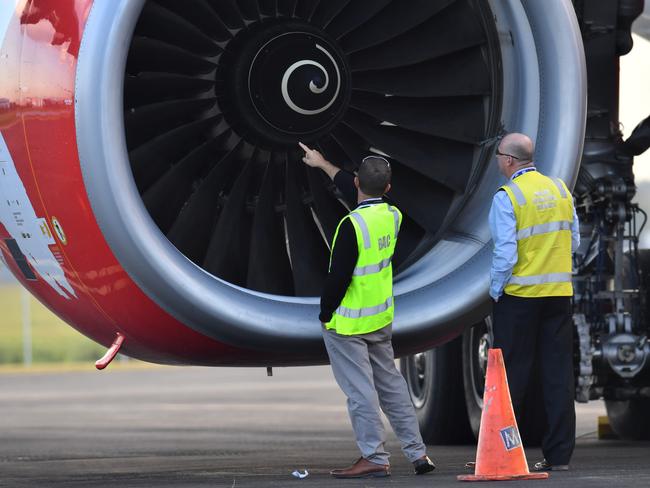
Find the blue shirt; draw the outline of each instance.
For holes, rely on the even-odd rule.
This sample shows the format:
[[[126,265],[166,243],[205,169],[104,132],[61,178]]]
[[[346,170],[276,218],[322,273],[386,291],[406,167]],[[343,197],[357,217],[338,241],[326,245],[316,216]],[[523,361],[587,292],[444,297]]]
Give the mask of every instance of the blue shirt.
[[[511,277],[513,269],[518,259],[516,233],[516,219],[513,207],[508,194],[504,191],[498,191],[493,198],[492,204],[489,215],[489,224],[494,243],[492,266],[490,272],[490,287],[489,294],[497,302]],[[574,204],[573,221],[571,228],[572,238],[572,252],[576,251],[580,244],[579,223]],[[522,169],[513,174],[511,181],[526,172],[537,170],[533,167]]]

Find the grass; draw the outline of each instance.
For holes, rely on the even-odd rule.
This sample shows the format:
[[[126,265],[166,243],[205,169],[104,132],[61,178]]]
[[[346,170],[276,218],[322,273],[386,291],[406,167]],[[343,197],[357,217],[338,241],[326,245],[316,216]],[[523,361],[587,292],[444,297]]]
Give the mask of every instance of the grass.
[[[89,362],[93,363],[105,353],[105,348],[95,343],[81,334],[57,317],[29,294],[29,306],[31,318],[32,352],[32,364],[49,363],[68,363]],[[19,284],[0,285],[0,365],[6,365],[11,364],[18,365],[23,363],[22,295],[24,292]]]
[[[18,118],[15,111],[13,112],[4,113],[0,114],[0,127],[4,128],[14,124],[18,119]]]

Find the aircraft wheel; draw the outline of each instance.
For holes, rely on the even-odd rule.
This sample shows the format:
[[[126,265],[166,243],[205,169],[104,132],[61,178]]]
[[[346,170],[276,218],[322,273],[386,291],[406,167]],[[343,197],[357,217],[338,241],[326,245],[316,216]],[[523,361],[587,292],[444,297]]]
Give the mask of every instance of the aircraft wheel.
[[[423,439],[428,444],[462,444],[471,443],[475,440],[468,422],[463,393],[461,361],[461,338],[459,337],[452,341],[433,349],[401,359],[401,370],[408,384],[411,397],[415,407]]]

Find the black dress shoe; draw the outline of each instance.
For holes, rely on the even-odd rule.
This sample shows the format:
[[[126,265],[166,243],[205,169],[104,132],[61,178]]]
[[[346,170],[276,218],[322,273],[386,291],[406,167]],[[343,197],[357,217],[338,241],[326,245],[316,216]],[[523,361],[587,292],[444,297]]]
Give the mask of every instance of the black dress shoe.
[[[569,464],[557,464],[553,465],[549,463],[545,458],[541,461],[536,463],[533,468],[533,471],[569,471]]]
[[[415,474],[420,475],[425,474],[432,471],[436,468],[435,464],[431,461],[427,455],[426,455],[421,458],[413,462],[414,470],[415,470]]]

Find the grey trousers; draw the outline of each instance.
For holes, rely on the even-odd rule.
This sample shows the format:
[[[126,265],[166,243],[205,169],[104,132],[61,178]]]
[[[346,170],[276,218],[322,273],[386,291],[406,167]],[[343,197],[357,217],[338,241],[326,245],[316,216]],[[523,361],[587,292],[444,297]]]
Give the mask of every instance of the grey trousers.
[[[347,398],[348,410],[357,443],[363,457],[372,462],[384,465],[389,464],[389,454],[385,449],[386,434],[380,414],[380,408],[387,416],[394,432],[401,443],[402,451],[409,461],[413,462],[426,454],[426,448],[422,440],[415,412],[405,380],[395,365],[392,344],[392,324],[370,334],[349,336],[339,335],[334,331],[323,328],[323,336],[335,379]]]

